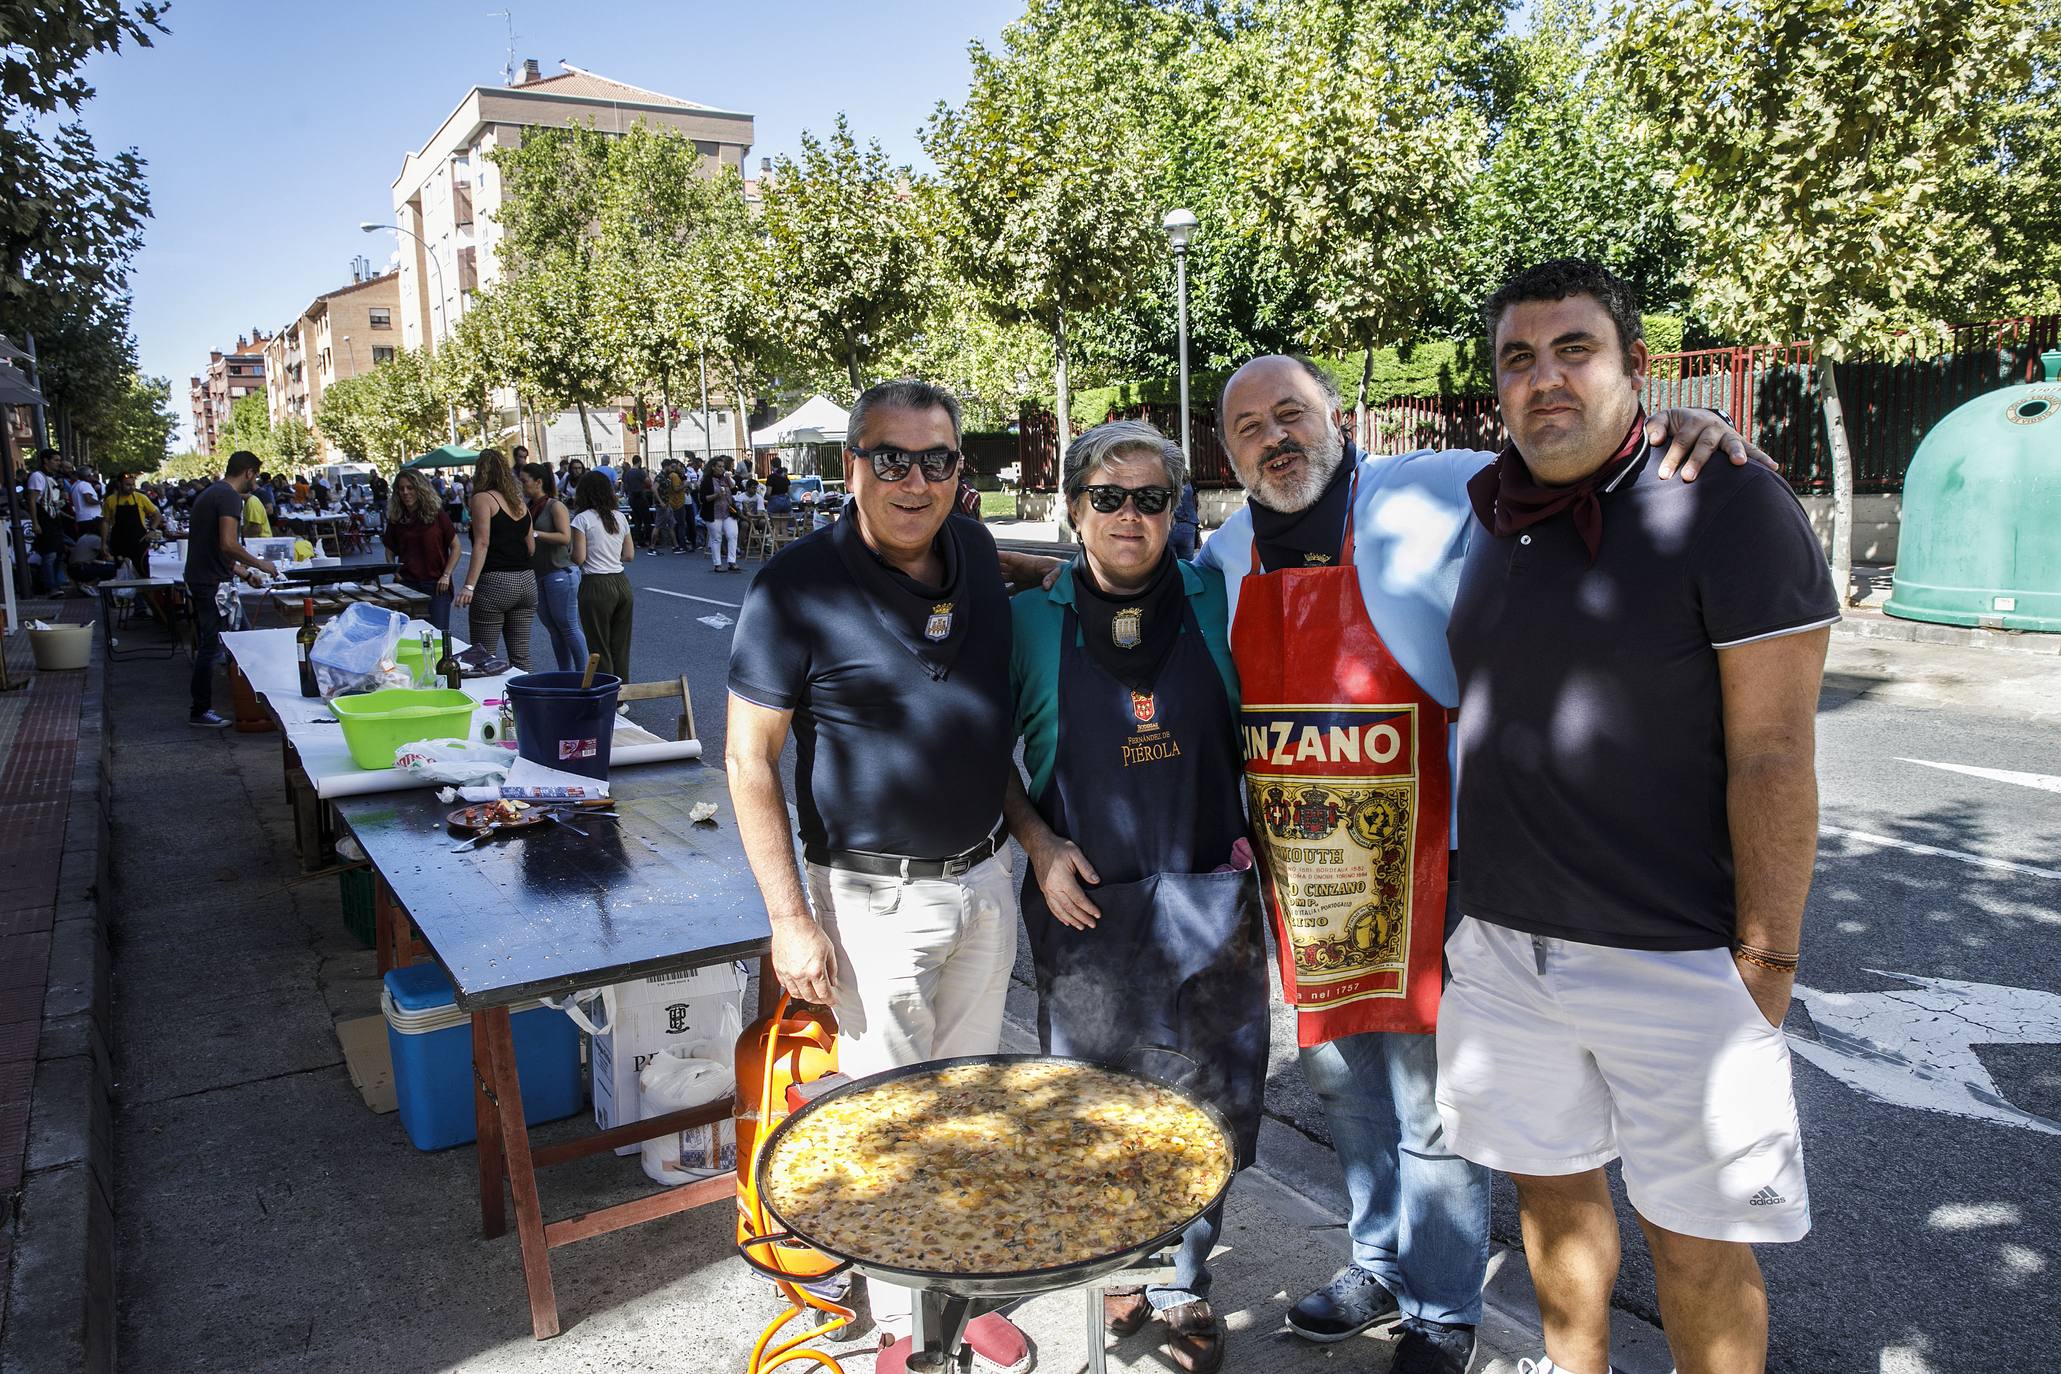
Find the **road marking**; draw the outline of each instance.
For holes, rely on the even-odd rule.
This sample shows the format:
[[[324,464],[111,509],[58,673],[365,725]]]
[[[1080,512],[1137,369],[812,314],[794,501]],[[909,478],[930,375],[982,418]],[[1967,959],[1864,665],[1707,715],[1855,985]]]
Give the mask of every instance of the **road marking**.
[[[718,612],[696,618],[699,622],[719,630],[728,628],[734,623],[731,619]]]
[[[647,587],[640,589],[653,593],[735,609],[741,608],[740,603],[734,603],[693,595],[656,587]]]
[[[1864,1095],[1884,1103],[2059,1135],[2061,1124],[2019,1109],[2005,1099],[1973,1048],[1974,1044],[2061,1044],[2061,995],[2034,989],[1934,978],[1870,969],[1870,973],[1914,986],[1875,992],[1831,993],[1796,984],[1795,995],[1804,1001],[1818,1032],[1816,1039],[1791,1033],[1788,1038],[1795,1052]]]
[[[1946,849],[1874,834],[1820,824],[1821,834],[1838,836],[1865,844],[1898,848],[1910,852],[1945,858],[1977,866],[1991,867],[2036,877],[2061,880],[2061,871],[2013,862],[1984,855]]]
[[[2023,787],[2061,794],[2061,776],[1988,768],[1911,758],[1899,757],[1897,761]]]

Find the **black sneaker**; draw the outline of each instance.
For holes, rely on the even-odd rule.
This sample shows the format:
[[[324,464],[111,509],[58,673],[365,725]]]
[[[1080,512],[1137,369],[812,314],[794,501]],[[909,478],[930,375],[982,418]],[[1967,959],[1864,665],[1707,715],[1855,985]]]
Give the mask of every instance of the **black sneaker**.
[[[1304,1296],[1290,1311],[1285,1319],[1290,1329],[1303,1338],[1320,1344],[1346,1340],[1376,1325],[1396,1319],[1399,1315],[1398,1303],[1370,1271],[1351,1263],[1340,1269],[1326,1285]]]
[[[1471,1326],[1445,1324],[1413,1317],[1401,1324],[1390,1374],[1465,1374],[1472,1362],[1476,1344],[1476,1329]]]
[[[232,724],[231,720],[220,715],[212,710],[197,714],[189,714],[189,725],[198,728],[222,728]]]

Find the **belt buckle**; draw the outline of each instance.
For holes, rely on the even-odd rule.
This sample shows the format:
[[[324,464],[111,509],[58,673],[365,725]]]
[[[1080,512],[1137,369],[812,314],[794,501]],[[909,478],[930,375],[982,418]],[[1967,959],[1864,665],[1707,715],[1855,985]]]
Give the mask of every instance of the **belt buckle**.
[[[960,856],[944,861],[942,877],[955,878],[962,876],[974,866],[975,860],[966,856]]]

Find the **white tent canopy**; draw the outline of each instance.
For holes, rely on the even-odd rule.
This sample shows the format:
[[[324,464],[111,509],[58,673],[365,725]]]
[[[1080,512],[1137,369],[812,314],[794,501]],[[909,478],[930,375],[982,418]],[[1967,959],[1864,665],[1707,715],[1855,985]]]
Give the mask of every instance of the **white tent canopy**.
[[[777,448],[819,443],[842,443],[846,440],[849,412],[822,395],[816,393],[792,413],[769,427],[751,432],[750,441],[753,448]]]

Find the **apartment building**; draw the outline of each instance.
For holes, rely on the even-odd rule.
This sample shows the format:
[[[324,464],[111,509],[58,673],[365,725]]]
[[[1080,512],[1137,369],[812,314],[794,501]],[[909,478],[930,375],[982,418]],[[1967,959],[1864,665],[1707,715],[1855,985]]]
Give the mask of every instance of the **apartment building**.
[[[526,129],[589,124],[605,132],[623,133],[639,120],[692,139],[712,172],[717,165],[741,169],[754,138],[753,116],[697,104],[619,82],[567,64],[562,74],[544,78],[535,59],[525,62],[513,85],[472,87],[421,150],[408,154],[392,188],[393,222],[398,225],[400,342],[403,347],[435,346],[461,318],[472,295],[500,277],[496,216],[503,194],[501,176],[488,155],[494,147],[518,145]]]
[[[245,396],[266,394],[265,349],[271,337],[254,328],[249,336],[239,336],[233,351],[211,351],[205,374],[190,376],[189,396],[193,442],[198,451],[214,452],[221,429],[227,424],[233,404]]]
[[[339,379],[357,376],[394,357],[399,347],[399,272],[373,273],[368,261],[354,262],[352,283],[316,297],[293,321],[280,330],[266,350],[268,411],[274,425],[291,416],[313,427],[324,390]],[[339,457],[325,438],[320,441],[325,462]]]

